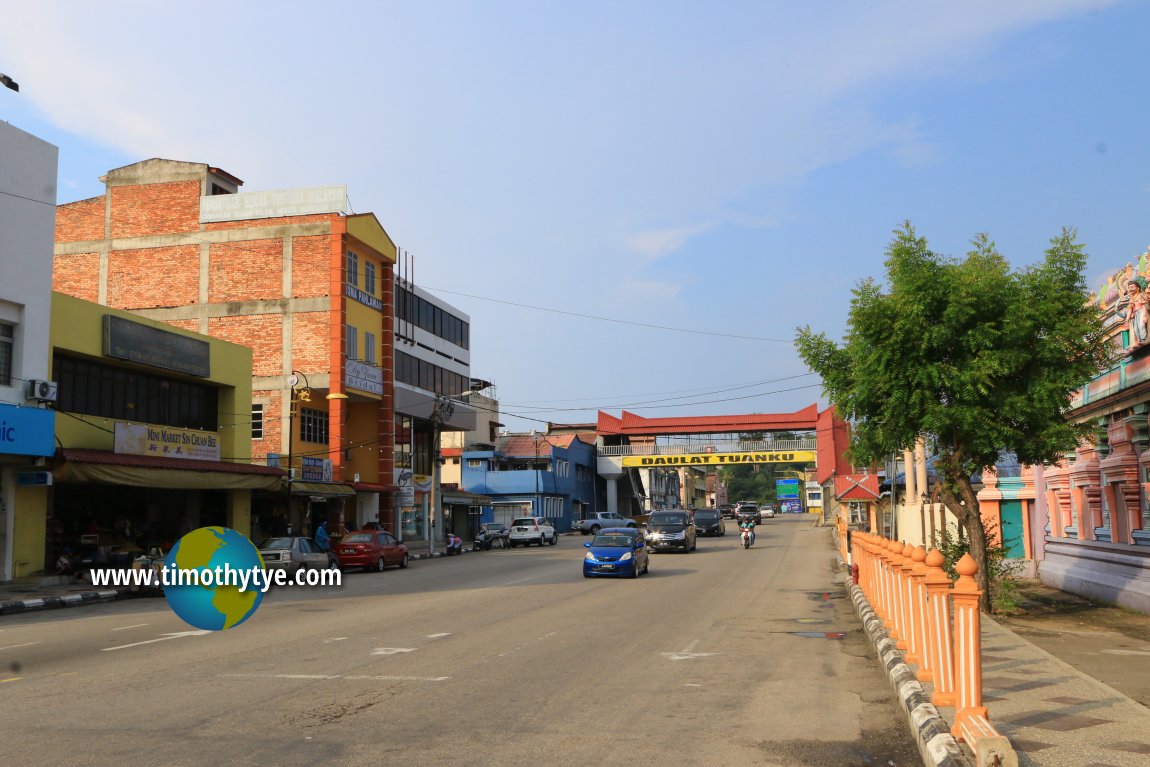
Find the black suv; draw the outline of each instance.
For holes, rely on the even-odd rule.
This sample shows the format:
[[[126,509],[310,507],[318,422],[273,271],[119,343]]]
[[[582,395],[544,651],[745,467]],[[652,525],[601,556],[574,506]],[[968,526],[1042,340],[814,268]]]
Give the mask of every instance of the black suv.
[[[650,516],[646,526],[646,540],[651,552],[674,549],[690,552],[696,548],[696,530],[690,512],[683,510],[665,510],[653,512]]]
[[[741,522],[748,518],[752,519],[757,524],[761,524],[762,520],[761,511],[757,504],[753,503],[744,503],[739,508],[737,512],[738,521]]]
[[[721,536],[725,535],[725,523],[719,510],[714,508],[698,509],[694,514],[694,522],[698,536]]]

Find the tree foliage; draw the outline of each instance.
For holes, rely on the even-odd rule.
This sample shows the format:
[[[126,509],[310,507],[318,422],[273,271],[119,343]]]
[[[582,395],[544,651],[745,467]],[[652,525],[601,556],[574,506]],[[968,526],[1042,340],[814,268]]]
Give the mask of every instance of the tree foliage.
[[[1013,450],[1021,463],[1053,462],[1075,446],[1088,429],[1065,418],[1071,395],[1111,361],[1098,311],[1087,304],[1086,255],[1070,228],[1053,238],[1040,264],[1013,271],[986,235],[977,236],[965,258],[951,258],[933,252],[908,222],[896,232],[887,250],[885,286],[867,278],[853,292],[847,332],[841,346],[807,327],[797,329],[796,346],[805,363],[822,377],[827,398],[852,425],[851,458],[857,463],[877,462],[913,447],[918,436],[925,436],[941,477],[940,498],[970,533],[972,553],[978,563],[986,607],[986,539],[970,477],[995,463],[1002,450]]]

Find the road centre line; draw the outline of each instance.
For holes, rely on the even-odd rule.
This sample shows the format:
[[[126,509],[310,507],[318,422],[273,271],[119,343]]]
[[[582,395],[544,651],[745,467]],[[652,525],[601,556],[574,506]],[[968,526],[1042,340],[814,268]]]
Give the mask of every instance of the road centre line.
[[[12,677],[10,678],[0,679],[0,683],[3,683],[17,681],[21,680],[24,677]]]
[[[451,679],[451,676],[430,677],[395,675],[350,675],[336,674],[332,675],[306,674],[269,674],[247,673],[223,673],[216,675],[221,678],[252,678],[275,679],[287,679],[321,681],[328,681],[341,679],[350,680],[408,681],[445,681]]]
[[[39,641],[33,641],[35,642],[30,642],[8,646],[0,647],[0,650],[4,650],[17,648],[22,647],[43,643]]]
[[[199,636],[214,633],[208,630],[199,630],[195,631],[178,632],[166,634],[158,638],[124,645],[107,648],[102,648],[102,651],[114,651],[144,645],[187,636]]]
[[[147,626],[151,624],[146,623],[142,624],[137,624],[115,628],[112,629],[112,631],[118,631]]]
[[[425,637],[429,639],[434,639],[446,637],[451,635],[451,632],[445,632],[443,633],[439,633],[428,635]]]

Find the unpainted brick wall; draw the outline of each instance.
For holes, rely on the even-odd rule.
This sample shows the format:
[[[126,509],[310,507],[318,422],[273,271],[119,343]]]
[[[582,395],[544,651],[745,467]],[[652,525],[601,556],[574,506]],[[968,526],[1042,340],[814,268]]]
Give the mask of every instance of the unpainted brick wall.
[[[71,255],[58,255],[54,257],[53,270],[53,290],[88,301],[97,302],[99,294],[99,269],[100,257],[99,253],[84,253]]]
[[[109,254],[107,304],[115,308],[134,309],[190,305],[198,302],[199,264],[199,245],[182,246],[113,251]]]
[[[105,239],[105,196],[97,197],[57,206],[55,230],[57,242],[69,242]]]
[[[242,315],[210,318],[208,325],[208,335],[252,348],[253,352],[253,376],[276,376],[283,375],[282,337],[283,331],[283,316],[279,314],[260,314],[256,315]]]
[[[132,237],[159,233],[194,232],[199,230],[199,211],[201,186],[198,180],[116,187],[109,189],[111,201],[111,231],[113,237]]]
[[[209,279],[208,300],[213,303],[218,302],[261,300],[275,300],[282,297],[283,239],[262,239],[231,243],[212,244],[209,254]]]

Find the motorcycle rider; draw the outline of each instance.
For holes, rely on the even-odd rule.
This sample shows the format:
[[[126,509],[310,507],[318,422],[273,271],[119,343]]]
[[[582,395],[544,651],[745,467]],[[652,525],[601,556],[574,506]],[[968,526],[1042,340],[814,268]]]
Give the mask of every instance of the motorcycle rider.
[[[755,523],[753,517],[748,515],[740,521],[739,526],[741,532],[748,532],[750,540],[750,545],[754,545],[756,535],[755,534]]]

